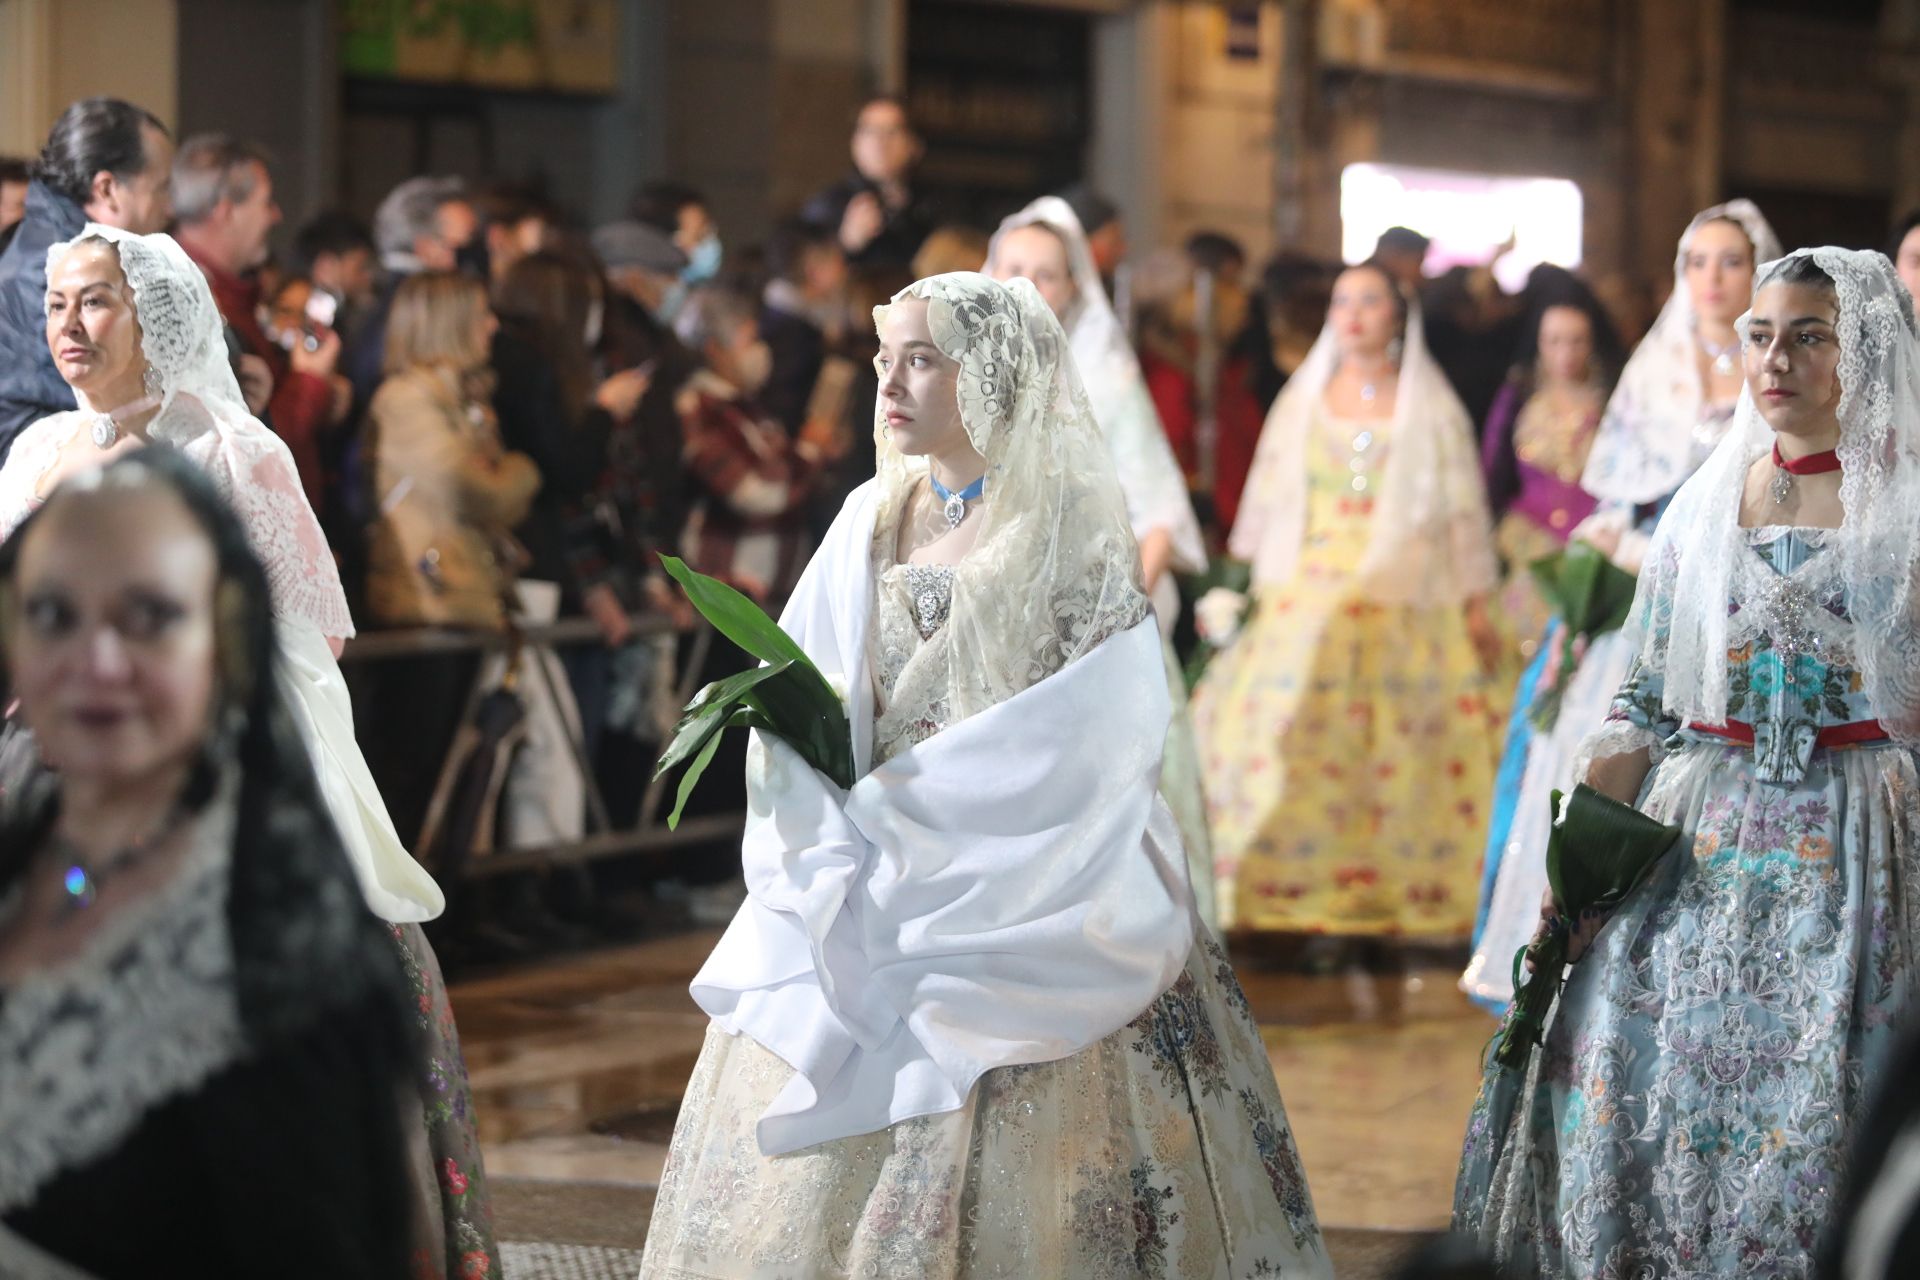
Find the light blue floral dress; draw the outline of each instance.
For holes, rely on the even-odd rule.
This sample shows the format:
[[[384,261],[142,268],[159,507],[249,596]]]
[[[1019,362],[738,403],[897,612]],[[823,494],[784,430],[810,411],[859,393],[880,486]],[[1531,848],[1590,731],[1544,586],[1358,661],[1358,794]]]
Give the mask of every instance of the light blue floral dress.
[[[1881,739],[1836,746],[1835,739],[1871,735],[1874,715],[1855,667],[1847,600],[1826,530],[1749,529],[1730,607],[1728,726],[1752,745],[1665,717],[1660,675],[1636,661],[1611,710],[1605,753],[1649,744],[1656,758],[1637,807],[1683,830],[1683,837],[1603,930],[1567,981],[1553,1022],[1504,1124],[1501,1070],[1493,1067],[1470,1120],[1455,1205],[1455,1227],[1478,1234],[1521,1274],[1588,1277],[1804,1276],[1836,1207],[1844,1156],[1894,1019],[1910,992],[1920,918],[1920,780],[1913,751]]]

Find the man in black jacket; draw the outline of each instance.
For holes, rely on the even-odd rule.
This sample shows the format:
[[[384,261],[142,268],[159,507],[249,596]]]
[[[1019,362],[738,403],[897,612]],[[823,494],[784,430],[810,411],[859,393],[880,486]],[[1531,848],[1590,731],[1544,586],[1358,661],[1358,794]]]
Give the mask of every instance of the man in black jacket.
[[[45,336],[46,253],[49,247],[77,236],[89,220],[144,235],[164,230],[171,217],[170,176],[174,147],[166,127],[148,111],[117,99],[98,97],[76,102],[61,115],[32,171],[24,217],[0,258],[0,464],[20,431],[43,417],[76,407],[74,396],[56,370]]]

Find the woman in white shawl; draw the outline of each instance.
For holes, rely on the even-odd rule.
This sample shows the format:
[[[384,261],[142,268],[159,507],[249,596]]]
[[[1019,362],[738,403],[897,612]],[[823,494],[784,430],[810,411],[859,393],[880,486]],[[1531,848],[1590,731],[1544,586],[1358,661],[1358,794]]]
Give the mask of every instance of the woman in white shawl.
[[[1328,1276],[1328,1264],[1258,1030],[1222,952],[1194,918],[1175,825],[1154,791],[1168,711],[1160,653],[1123,504],[1059,325],[1030,283],[959,273],[920,281],[879,310],[878,476],[852,495],[801,580],[781,623],[848,698],[858,782],[842,793],[778,740],[757,739],[749,757],[750,818],[742,855],[750,898],[691,987],[713,1022],[679,1116],[640,1274],[660,1280],[865,1275],[1112,1277]]]
[[[0,539],[10,533],[65,478],[151,444],[173,447],[202,468],[238,514],[268,575],[287,705],[312,761],[320,790],[373,913],[391,924],[422,1013],[418,1073],[423,1102],[416,1154],[417,1220],[444,1224],[444,1238],[422,1243],[432,1274],[460,1275],[480,1257],[497,1267],[483,1175],[456,1032],[436,959],[419,925],[444,909],[440,889],[401,844],[355,741],[350,699],[335,657],[354,630],[335,563],[284,443],[249,413],[229,364],[221,319],[205,277],[172,238],[89,224],[77,238],[49,248],[46,332],[56,366],[74,390],[80,408],[41,419],[19,435],[0,473]]]
[[[1503,648],[1486,603],[1498,580],[1491,528],[1470,422],[1422,340],[1420,317],[1377,263],[1346,268],[1336,282],[1326,328],[1268,415],[1229,546],[1252,565],[1253,611],[1237,638],[1210,665],[1193,698],[1212,823],[1223,922],[1239,928],[1379,936],[1465,937],[1471,927],[1487,795],[1492,787],[1500,693],[1492,678]]]
[[[1652,531],[1665,504],[1725,434],[1741,385],[1734,323],[1747,306],[1755,264],[1779,255],[1779,243],[1759,210],[1747,200],[1707,208],[1693,219],[1678,243],[1672,292],[1655,324],[1629,361],[1604,413],[1580,484],[1600,505],[1570,536],[1592,543],[1628,572],[1638,574]],[[1484,1004],[1500,1008],[1513,998],[1512,957],[1532,937],[1546,880],[1545,859],[1553,791],[1570,789],[1574,756],[1582,740],[1597,727],[1627,670],[1631,652],[1620,631],[1592,638],[1570,680],[1553,729],[1530,734],[1517,799],[1511,804],[1495,803],[1496,829],[1488,839],[1491,889],[1475,951],[1460,984]]]
[[[1169,641],[1181,607],[1175,573],[1198,574],[1207,568],[1206,550],[1181,470],[1162,427],[1134,353],[1110,305],[1086,235],[1069,203],[1057,197],[1043,197],[1005,220],[992,240],[985,272],[1002,282],[1019,276],[1031,280],[1065,328],[1095,418],[1116,468],[1130,523],[1140,548],[1145,583],[1164,637],[1169,689],[1174,705],[1162,770],[1161,791],[1179,822],[1201,919],[1216,924],[1211,849],[1184,676]]]
[[[1511,1273],[1552,1277],[1809,1275],[1834,1215],[1850,1147],[1913,993],[1920,934],[1920,507],[1920,355],[1909,295],[1882,255],[1821,247],[1763,265],[1742,331],[1746,383],[1729,433],[1673,500],[1648,549],[1625,639],[1633,663],[1577,775],[1602,793],[1683,833],[1609,919],[1584,918],[1572,934],[1573,967],[1506,1123],[1498,1115],[1515,1082],[1492,1076],[1468,1124],[1454,1223],[1491,1244]]]

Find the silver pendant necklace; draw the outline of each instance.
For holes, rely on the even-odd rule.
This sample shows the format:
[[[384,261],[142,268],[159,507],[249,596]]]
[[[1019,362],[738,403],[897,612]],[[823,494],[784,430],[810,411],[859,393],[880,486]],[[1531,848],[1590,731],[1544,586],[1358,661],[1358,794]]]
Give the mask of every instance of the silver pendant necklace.
[[[943,503],[942,511],[950,530],[957,530],[965,518],[968,510],[968,503],[983,496],[986,477],[983,475],[971,484],[960,490],[950,490],[929,473],[929,480],[934,493]]]
[[[1722,377],[1732,376],[1736,371],[1737,367],[1734,357],[1739,347],[1738,340],[1724,347],[1715,344],[1703,335],[1696,332],[1696,339],[1704,352],[1710,359],[1712,372]]]
[[[94,414],[91,430],[91,437],[97,448],[103,451],[110,449],[117,443],[121,435],[120,420],[132,418],[161,403],[158,396],[150,394],[111,411]]]

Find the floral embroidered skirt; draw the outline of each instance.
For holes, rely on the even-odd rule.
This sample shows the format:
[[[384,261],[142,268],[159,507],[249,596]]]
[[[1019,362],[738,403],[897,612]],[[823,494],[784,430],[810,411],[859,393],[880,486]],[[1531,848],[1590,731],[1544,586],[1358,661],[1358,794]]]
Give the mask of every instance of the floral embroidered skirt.
[[[1920,778],[1912,753],[1893,746],[1815,752],[1804,780],[1788,787],[1758,780],[1749,748],[1697,741],[1680,747],[1651,774],[1640,808],[1686,833],[1574,966],[1543,1045],[1525,1076],[1493,1067],[1471,1115],[1456,1194],[1455,1228],[1480,1236],[1518,1274],[1552,1277],[1805,1277],[1835,1209],[1846,1150],[1915,981],[1915,945],[1920,942]]]
[[[1198,942],[1176,984],[1129,1026],[1064,1060],[991,1071],[980,1080],[963,1108],[769,1159],[757,1150],[754,1124],[792,1075],[786,1064],[751,1040],[711,1028],[677,1122],[641,1269],[642,1280],[820,1280],[845,1277],[1053,1280],[1228,1280],[1331,1276],[1305,1180],[1259,1031],[1222,950],[1210,937]]]
[[[417,1234],[411,1267],[416,1280],[473,1280],[504,1275],[493,1231],[492,1213],[466,1073],[452,1011],[437,959],[418,924],[391,926],[417,1006],[422,1056],[417,1069],[421,1105],[418,1126],[409,1126],[409,1152]]]
[[[1351,599],[1347,579],[1303,573],[1296,585],[1258,596],[1239,638],[1211,662],[1192,699],[1213,839],[1219,915],[1224,928],[1368,935],[1470,936],[1476,909],[1477,882],[1507,692],[1481,671],[1461,610],[1384,606]]]

